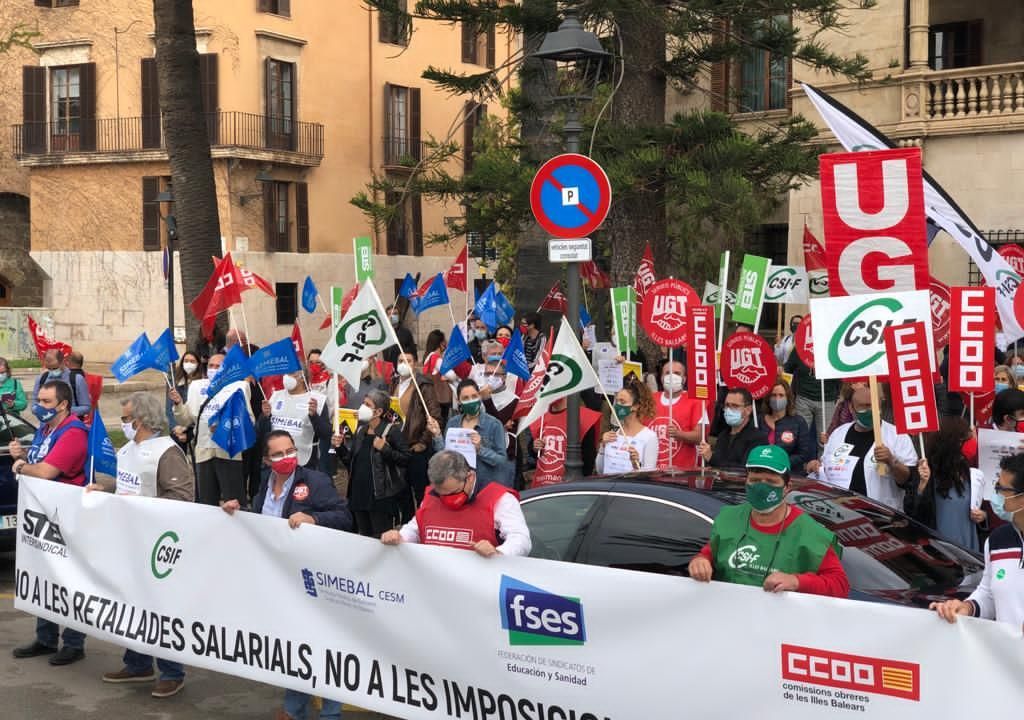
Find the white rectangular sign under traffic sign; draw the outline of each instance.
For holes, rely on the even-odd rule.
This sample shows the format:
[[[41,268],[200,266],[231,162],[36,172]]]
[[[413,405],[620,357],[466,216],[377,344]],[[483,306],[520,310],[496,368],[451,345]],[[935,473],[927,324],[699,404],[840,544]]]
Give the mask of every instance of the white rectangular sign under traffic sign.
[[[590,238],[580,239],[549,239],[549,261],[553,263],[566,262],[586,262],[592,260],[592,244]]]

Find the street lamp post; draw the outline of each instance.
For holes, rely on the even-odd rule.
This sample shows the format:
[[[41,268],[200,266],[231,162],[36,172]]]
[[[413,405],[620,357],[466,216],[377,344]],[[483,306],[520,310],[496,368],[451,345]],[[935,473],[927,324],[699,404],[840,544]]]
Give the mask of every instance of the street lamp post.
[[[602,68],[611,56],[602,46],[597,36],[583,28],[574,11],[569,10],[557,31],[547,34],[532,57],[542,61],[545,79],[554,101],[563,103],[567,108],[563,130],[567,153],[580,153],[580,138],[584,129],[580,119],[580,104],[592,100],[594,90],[601,79]],[[582,459],[580,437],[580,398],[577,394],[567,397],[565,480],[582,478]],[[578,262],[568,262],[567,267],[567,280],[566,293],[570,326],[576,329],[580,315],[580,276]]]
[[[161,211],[161,216],[167,226],[166,269],[168,308],[168,326],[173,338],[174,332],[174,281],[174,243],[177,238],[177,229],[176,218],[172,211],[164,215]],[[164,190],[157,195],[156,200],[162,206],[173,202],[174,198],[172,192]]]

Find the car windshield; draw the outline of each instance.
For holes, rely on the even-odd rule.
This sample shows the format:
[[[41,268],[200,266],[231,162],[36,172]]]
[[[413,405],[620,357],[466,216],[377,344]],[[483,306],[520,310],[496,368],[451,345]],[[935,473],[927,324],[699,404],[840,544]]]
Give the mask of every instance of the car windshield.
[[[3,452],[7,452],[7,445],[13,439],[24,441],[33,437],[35,433],[35,428],[16,414],[6,413],[0,417],[0,448]]]

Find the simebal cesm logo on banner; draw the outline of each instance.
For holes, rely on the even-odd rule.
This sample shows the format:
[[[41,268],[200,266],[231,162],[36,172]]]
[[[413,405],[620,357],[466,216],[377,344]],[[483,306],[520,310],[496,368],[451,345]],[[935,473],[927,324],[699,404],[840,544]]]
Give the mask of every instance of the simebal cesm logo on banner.
[[[875,375],[884,376],[888,373],[883,332],[886,327],[921,321],[925,323],[930,347],[934,347],[932,332],[930,298],[928,290],[908,292],[859,295],[810,300],[816,376],[822,379],[834,379]],[[936,369],[932,358],[932,370]]]
[[[585,625],[582,605],[579,598],[560,596],[507,576],[502,575],[499,594],[502,628],[508,630],[509,644],[513,646],[532,645],[583,645],[586,641]]]

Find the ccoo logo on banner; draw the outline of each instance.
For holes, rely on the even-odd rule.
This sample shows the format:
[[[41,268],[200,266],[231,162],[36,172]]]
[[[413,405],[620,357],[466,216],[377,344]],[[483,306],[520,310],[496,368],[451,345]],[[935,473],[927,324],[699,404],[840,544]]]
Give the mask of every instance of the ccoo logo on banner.
[[[900,326],[889,326],[884,331],[894,422],[898,432],[904,434],[913,434],[939,430],[937,408],[929,358],[934,356],[927,329],[930,325],[929,320]]]
[[[995,305],[995,289],[990,287],[956,287],[951,289],[951,310],[949,356],[949,390],[957,392],[984,393],[994,390],[994,375],[992,371],[994,363],[995,329],[996,310]]]
[[[888,369],[885,355],[884,328],[925,321],[929,347],[933,347],[930,298],[927,290],[910,292],[811,299],[810,306],[814,321],[812,325],[815,373],[819,379],[837,379],[873,375],[886,376]],[[931,364],[934,371],[934,357]]]
[[[693,398],[702,400],[706,403],[713,403],[716,395],[716,374],[714,310],[711,306],[700,305],[692,308],[687,345],[687,385]]]

